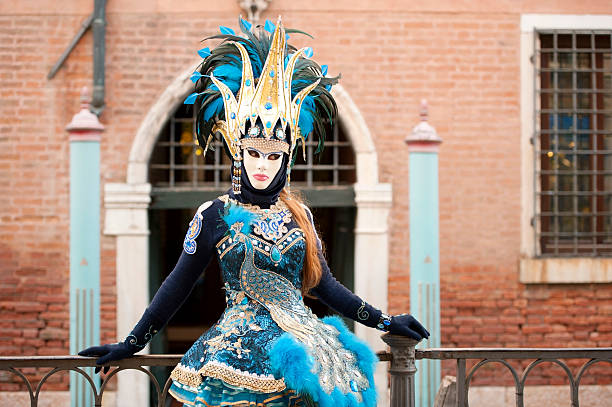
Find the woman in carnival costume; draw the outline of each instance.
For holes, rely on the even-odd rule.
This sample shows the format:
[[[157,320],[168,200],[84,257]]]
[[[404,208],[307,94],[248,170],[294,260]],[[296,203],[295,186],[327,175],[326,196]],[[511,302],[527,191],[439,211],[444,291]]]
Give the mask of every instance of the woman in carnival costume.
[[[241,35],[226,27],[221,27],[221,44],[211,51],[207,48],[198,51],[204,59],[199,70],[191,76],[198,90],[186,99],[187,104],[199,103],[196,131],[199,144],[206,150],[215,134],[221,135],[232,161],[232,187],[227,194],[200,206],[189,226],[184,242],[184,249],[175,268],[163,283],[138,323],[123,342],[88,348],[78,353],[83,356],[99,356],[99,365],[131,356],[142,349],[167,322],[184,301],[213,255],[218,257],[226,292],[227,307],[219,320],[195,342],[172,372],[170,393],[186,406],[376,406],[376,396],[373,375],[377,358],[370,348],[350,332],[338,317],[317,318],[303,302],[304,295],[314,296],[339,313],[367,326],[420,340],[430,335],[417,320],[406,314],[390,317],[353,294],[333,277],[326,263],[310,210],[289,192],[289,174],[300,144],[304,152],[306,137],[319,137],[319,148],[337,115],[336,105],[329,91],[338,78],[326,78],[326,70],[311,60],[312,50],[308,48],[297,49],[286,43],[287,36],[279,18],[277,23],[254,27],[240,18]]]

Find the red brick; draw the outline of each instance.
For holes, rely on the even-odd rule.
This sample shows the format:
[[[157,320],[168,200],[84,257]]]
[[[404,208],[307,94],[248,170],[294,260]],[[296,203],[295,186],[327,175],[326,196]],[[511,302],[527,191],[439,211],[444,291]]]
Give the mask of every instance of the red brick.
[[[315,34],[316,40],[291,38],[316,49],[318,62],[329,64],[331,72],[343,72],[341,82],[361,112],[377,148],[379,180],[393,185],[393,202],[390,219],[389,282],[389,309],[403,312],[409,297],[408,151],[402,140],[418,121],[418,104],[423,97],[430,102],[430,120],[444,140],[439,154],[442,345],[479,346],[488,343],[529,347],[550,343],[575,343],[585,346],[609,346],[612,288],[610,284],[554,287],[522,285],[517,281],[521,242],[521,222],[520,15],[527,13],[560,14],[610,14],[609,1],[520,3],[432,2],[425,7],[417,2],[402,4],[386,1],[362,4],[349,14],[320,1],[304,10],[285,1],[281,6],[287,24]],[[92,83],[92,34],[87,32],[53,80],[42,80],[90,11],[61,0],[56,14],[38,12],[53,9],[29,2],[14,2],[13,14],[0,16],[0,101],[0,135],[7,138],[0,149],[0,312],[8,325],[0,325],[0,337],[6,330],[31,334],[35,329],[64,331],[63,337],[46,341],[52,354],[67,353],[67,346],[59,344],[68,336],[69,234],[69,143],[64,127],[78,110],[80,86]],[[170,19],[157,10],[126,12],[120,4],[108,14],[106,108],[101,118],[106,128],[101,146],[102,182],[125,182],[127,161],[136,131],[152,105],[178,74],[193,64],[199,38],[217,32],[219,24],[235,26],[235,4],[215,13],[215,19],[183,9],[179,1]],[[101,281],[107,300],[101,309],[104,315],[103,338],[114,337],[115,305],[115,237],[102,235]],[[9,334],[7,354],[21,354],[28,338],[16,343]],[[493,380],[501,374],[495,369],[490,378],[478,374],[475,380]],[[0,338],[0,354],[4,354],[5,342]],[[536,374],[527,383],[538,383]],[[612,382],[609,371],[604,384]],[[550,336],[562,332],[568,337]]]

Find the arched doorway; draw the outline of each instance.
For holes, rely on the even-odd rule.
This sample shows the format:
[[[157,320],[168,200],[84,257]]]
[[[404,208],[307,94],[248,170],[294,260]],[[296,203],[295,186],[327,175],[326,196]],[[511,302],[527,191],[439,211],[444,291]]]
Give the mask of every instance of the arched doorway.
[[[194,65],[177,77],[153,105],[144,119],[134,139],[130,153],[125,183],[108,183],[104,185],[105,223],[104,234],[116,236],[117,300],[117,336],[121,338],[127,335],[150,300],[148,286],[141,283],[148,280],[149,270],[149,210],[155,200],[149,180],[149,165],[158,137],[174,112],[194,86],[188,78],[197,65]],[[355,153],[355,172],[356,182],[351,186],[356,213],[354,230],[354,292],[385,310],[387,305],[388,248],[388,232],[387,219],[391,204],[391,185],[378,182],[377,154],[371,136],[363,118],[348,94],[341,86],[335,86],[333,92],[338,105],[340,118],[344,132]],[[126,372],[118,376],[118,397],[131,405],[146,405],[148,398],[148,379],[143,374]],[[385,347],[376,331],[357,325],[355,329],[357,335],[368,341],[375,350]],[[375,376],[379,384],[387,383],[385,371],[382,364]],[[371,273],[376,270],[376,279],[371,279]],[[385,394],[381,394],[381,402],[385,400]]]

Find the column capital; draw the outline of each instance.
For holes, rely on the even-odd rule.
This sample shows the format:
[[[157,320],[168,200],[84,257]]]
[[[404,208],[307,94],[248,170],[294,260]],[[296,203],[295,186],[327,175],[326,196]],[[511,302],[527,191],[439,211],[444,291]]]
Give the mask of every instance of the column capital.
[[[148,222],[148,210],[151,200],[151,184],[147,183],[139,184],[107,183],[104,187],[104,203],[106,211],[105,221],[104,234],[109,235],[149,235]]]
[[[438,135],[434,127],[428,123],[428,106],[426,100],[421,100],[420,123],[415,126],[410,134],[404,140],[408,146],[410,152],[432,152],[437,153],[442,140]]]
[[[71,121],[65,128],[70,134],[70,141],[100,141],[101,134],[104,130],[104,126],[99,121],[97,116],[90,111],[90,100],[88,88],[83,86],[81,93],[81,109],[78,113],[74,115]]]

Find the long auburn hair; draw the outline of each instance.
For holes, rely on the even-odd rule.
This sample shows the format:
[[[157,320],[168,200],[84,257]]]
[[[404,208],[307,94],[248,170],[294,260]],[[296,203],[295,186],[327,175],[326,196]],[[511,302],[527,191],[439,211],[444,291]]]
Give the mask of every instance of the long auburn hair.
[[[298,225],[303,230],[306,243],[306,250],[302,274],[302,293],[307,294],[310,289],[318,285],[322,275],[322,268],[318,256],[317,235],[313,224],[309,219],[303,204],[303,200],[296,194],[289,192],[285,187],[280,194],[280,199],[289,209]]]

